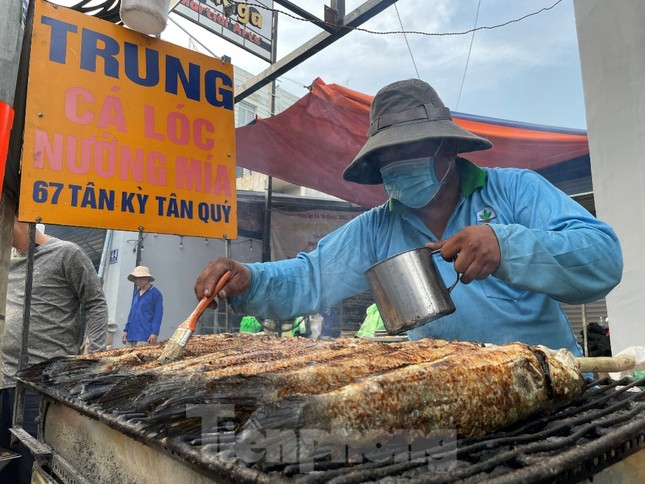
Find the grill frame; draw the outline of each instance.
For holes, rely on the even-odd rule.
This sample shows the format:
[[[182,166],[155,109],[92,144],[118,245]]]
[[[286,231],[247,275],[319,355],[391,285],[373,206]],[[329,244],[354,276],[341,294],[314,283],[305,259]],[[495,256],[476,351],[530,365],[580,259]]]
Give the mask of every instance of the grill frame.
[[[48,405],[69,408],[69,419],[82,415],[88,428],[100,421],[102,432],[111,433],[116,441],[126,437],[125,445],[138,440],[141,452],[170,458],[210,478],[241,482],[360,482],[379,479],[433,482],[479,482],[485,479],[502,482],[575,481],[596,473],[642,448],[645,438],[645,393],[637,390],[645,381],[607,379],[569,387],[570,395],[583,395],[554,409],[555,399],[539,406],[546,410],[511,426],[479,438],[457,439],[455,429],[436,430],[410,444],[415,426],[391,434],[347,435],[327,415],[322,418],[316,443],[307,440],[308,422],[316,422],[319,414],[306,395],[316,391],[326,392],[355,381],[359,390],[350,400],[359,401],[363,391],[370,392],[370,376],[379,382],[379,369],[386,369],[381,398],[387,399],[391,391],[411,391],[410,397],[441,398],[442,394],[420,393],[442,385],[442,372],[408,380],[405,386],[397,386],[416,362],[439,361],[445,356],[447,361],[464,351],[479,352],[479,344],[428,340],[423,342],[387,344],[344,339],[318,343],[303,340],[225,334],[197,337],[186,346],[184,359],[159,364],[162,344],[100,353],[91,356],[52,359],[19,372],[19,384],[29,386],[43,397],[42,420],[46,420]],[[478,418],[470,418],[468,425],[514,421],[501,411],[514,412],[516,408],[499,397],[487,400],[488,385],[508,381],[491,378],[496,366],[474,358],[474,366],[463,381],[474,389],[469,401],[480,403],[469,407],[480,413]],[[351,407],[370,414],[370,431],[380,426],[390,429],[404,407],[414,412],[415,406],[376,405]],[[470,394],[444,385],[445,397],[465,402]],[[248,465],[243,462],[248,444],[266,453]],[[550,367],[542,365],[544,391],[549,392]],[[375,407],[389,413],[381,425]],[[541,371],[538,366],[520,369],[520,375],[527,371]],[[82,460],[76,460],[78,467],[92,473]],[[229,415],[220,414],[221,405],[228,406]],[[479,435],[462,427],[463,435]],[[46,435],[41,421],[39,439]],[[315,461],[306,451],[317,451]],[[318,365],[330,365],[320,374]],[[517,361],[513,346],[511,361]],[[256,430],[261,440],[253,440]]]
[[[316,463],[315,472],[307,474],[297,473],[298,466],[249,466],[239,461],[235,462],[223,458],[226,454],[201,453],[201,445],[193,445],[188,441],[153,439],[141,432],[136,417],[106,414],[94,405],[88,405],[81,401],[61,397],[54,389],[26,383],[42,396],[45,409],[52,402],[59,402],[88,417],[96,420],[214,479],[264,483],[289,482],[309,483],[326,482],[355,482],[376,481],[387,477],[389,481],[441,483],[454,482],[579,482],[593,476],[602,470],[645,448],[645,392],[631,390],[645,385],[645,378],[634,381],[628,378],[618,380],[607,378],[588,382],[587,388],[582,396],[551,414],[537,417],[503,430],[475,439],[461,439],[456,442],[456,469],[445,472],[418,471],[428,466],[426,460],[381,464],[366,462],[351,466],[339,466],[322,460]],[[563,430],[571,435],[561,438],[570,440],[566,446],[557,445],[557,451],[535,457],[534,452]],[[463,466],[466,460],[478,462]],[[534,430],[544,426],[542,433]]]

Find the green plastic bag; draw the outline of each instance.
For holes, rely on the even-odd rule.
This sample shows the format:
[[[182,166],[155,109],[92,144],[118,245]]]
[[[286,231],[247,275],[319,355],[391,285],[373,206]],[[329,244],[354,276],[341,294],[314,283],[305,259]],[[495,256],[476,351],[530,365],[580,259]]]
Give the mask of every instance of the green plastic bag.
[[[253,333],[257,333],[262,331],[262,327],[258,321],[254,316],[247,315],[243,317],[240,323],[240,332]]]
[[[366,317],[361,326],[355,336],[362,337],[373,337],[377,331],[385,331],[385,327],[377,307],[376,304],[373,304],[366,309]]]
[[[296,318],[295,317],[294,323],[293,323],[291,332],[292,336],[305,335],[307,331],[305,318],[304,316],[300,316]]]

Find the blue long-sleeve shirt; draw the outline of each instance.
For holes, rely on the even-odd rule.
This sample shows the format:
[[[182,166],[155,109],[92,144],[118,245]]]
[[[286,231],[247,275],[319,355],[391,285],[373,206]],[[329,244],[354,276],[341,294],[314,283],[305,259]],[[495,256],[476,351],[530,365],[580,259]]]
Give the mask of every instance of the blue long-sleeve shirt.
[[[150,286],[141,296],[139,290],[135,290],[127,322],[124,329],[127,334],[127,341],[147,341],[151,334],[159,335],[163,315],[163,297],[160,291],[154,286]]]
[[[456,307],[456,312],[407,332],[411,339],[430,337],[451,340],[464,340],[502,344],[513,341],[544,345],[554,349],[565,348],[580,356],[581,351],[568,320],[558,302],[578,304],[603,298],[620,280],[622,273],[622,254],[617,236],[612,229],[533,171],[517,169],[479,168],[466,160],[458,159],[461,178],[461,196],[447,224],[443,238],[450,237],[466,226],[488,223],[497,235],[501,252],[501,262],[497,271],[486,279],[466,284],[457,284],[451,294]],[[244,295],[231,298],[231,303],[236,310],[275,319],[288,319],[297,315],[314,313],[331,306],[343,299],[370,289],[363,272],[373,264],[398,253],[438,239],[414,213],[395,201],[391,201],[364,213],[321,240],[315,250],[284,261],[248,264],[253,276],[250,290]],[[436,255],[434,260],[448,286],[457,278],[453,264]]]

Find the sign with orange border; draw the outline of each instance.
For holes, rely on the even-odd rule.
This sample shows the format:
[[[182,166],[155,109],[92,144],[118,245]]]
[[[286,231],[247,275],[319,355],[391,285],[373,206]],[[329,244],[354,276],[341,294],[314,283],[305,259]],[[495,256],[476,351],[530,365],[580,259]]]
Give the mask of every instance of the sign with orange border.
[[[23,151],[19,219],[26,221],[40,220],[44,223],[219,238],[237,238],[237,205],[235,179],[235,142],[233,100],[233,65],[60,6],[37,0],[34,19]]]

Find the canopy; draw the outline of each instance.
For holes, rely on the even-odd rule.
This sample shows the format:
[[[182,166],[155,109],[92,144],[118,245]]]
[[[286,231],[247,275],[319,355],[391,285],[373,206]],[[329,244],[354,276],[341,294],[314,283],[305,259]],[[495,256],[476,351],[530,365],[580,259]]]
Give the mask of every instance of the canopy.
[[[373,97],[335,84],[326,85],[319,77],[312,84],[310,92],[282,113],[267,119],[257,119],[254,123],[236,129],[237,164],[242,167],[276,177],[292,183],[317,190],[365,207],[371,207],[385,202],[386,196],[381,185],[364,185],[343,181],[342,174],[364,143],[369,122],[369,108]],[[526,124],[454,112],[453,120],[462,127],[491,141],[494,147],[490,150],[467,153],[463,156],[481,167],[516,167],[534,169],[570,195],[591,191],[591,180],[588,143],[585,131]]]

